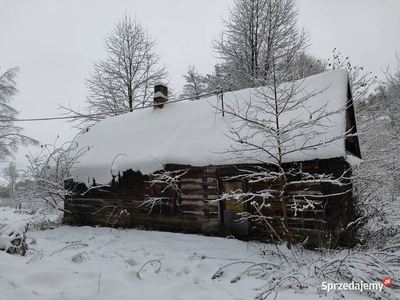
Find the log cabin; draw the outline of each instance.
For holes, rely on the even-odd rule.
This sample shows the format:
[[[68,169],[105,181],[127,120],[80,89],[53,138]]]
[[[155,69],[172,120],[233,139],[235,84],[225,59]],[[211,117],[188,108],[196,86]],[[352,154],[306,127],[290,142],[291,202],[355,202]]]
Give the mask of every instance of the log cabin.
[[[182,100],[168,101],[168,87],[160,82],[155,84],[153,105],[118,116],[106,118],[77,138],[77,149],[88,149],[77,161],[72,172],[73,181],[66,183],[72,194],[65,199],[64,223],[73,224],[143,228],[223,236],[232,235],[243,239],[280,240],[289,234],[295,242],[307,242],[310,247],[345,244],[350,236],[342,233],[355,216],[351,176],[352,166],[360,161],[361,157],[348,74],[343,70],[335,70],[277,86],[280,95],[272,97],[271,87],[250,88],[238,91],[220,93],[196,100]],[[270,177],[283,172],[286,176]],[[277,125],[282,130],[276,135]],[[271,101],[276,104],[275,111]]]

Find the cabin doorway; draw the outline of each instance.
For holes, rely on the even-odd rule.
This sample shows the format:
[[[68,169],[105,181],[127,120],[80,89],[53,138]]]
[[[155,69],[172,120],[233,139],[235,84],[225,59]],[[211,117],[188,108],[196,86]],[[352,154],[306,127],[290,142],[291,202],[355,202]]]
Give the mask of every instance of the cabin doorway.
[[[240,213],[246,212],[246,204],[240,199],[233,198],[225,200],[221,203],[222,217],[222,221],[224,226],[229,229],[230,233],[236,237],[247,237],[249,234],[249,220],[240,220]],[[222,181],[222,191],[225,195],[233,192],[240,193],[240,191],[245,192],[245,181]]]

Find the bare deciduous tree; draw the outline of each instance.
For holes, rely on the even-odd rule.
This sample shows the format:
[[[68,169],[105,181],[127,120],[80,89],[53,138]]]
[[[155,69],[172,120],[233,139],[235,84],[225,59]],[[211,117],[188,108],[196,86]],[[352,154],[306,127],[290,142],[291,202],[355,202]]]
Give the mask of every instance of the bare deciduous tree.
[[[343,116],[346,109],[351,103],[329,104],[327,99],[317,98],[320,93],[324,93],[325,89],[320,87],[313,90],[302,81],[284,82],[282,76],[276,77],[272,76],[272,81],[263,87],[257,88],[253,95],[245,99],[225,101],[224,112],[229,119],[228,125],[231,135],[232,144],[228,151],[235,157],[247,161],[258,162],[259,166],[252,168],[241,168],[240,174],[226,178],[226,180],[244,180],[250,184],[262,183],[265,188],[261,190],[244,191],[238,190],[224,193],[217,201],[226,200],[243,202],[251,207],[251,212],[246,211],[242,215],[241,220],[250,220],[261,223],[279,239],[280,235],[271,223],[271,216],[266,214],[270,208],[272,199],[278,199],[281,204],[281,220],[288,246],[292,243],[291,231],[289,227],[289,218],[295,218],[300,211],[310,211],[321,205],[321,196],[325,199],[342,194],[344,195],[350,191],[348,170],[344,170],[340,175],[326,174],[322,171],[317,170],[303,170],[302,163],[291,163],[289,168],[287,163],[292,161],[293,157],[306,157],[306,160],[319,158],[317,153],[340,140],[344,140],[345,136],[350,133],[354,133],[355,128],[343,129],[338,127],[338,123],[334,121],[339,116]],[[317,183],[327,183],[338,187],[335,193],[320,195],[307,193],[307,186]],[[299,194],[291,195],[288,191],[295,187]],[[325,88],[329,88],[328,81]]]
[[[363,216],[365,221],[369,220],[363,228],[363,238],[370,243],[381,244],[392,237],[392,231],[398,231],[397,213],[399,206],[398,201],[400,197],[400,186],[399,182],[400,174],[399,153],[400,145],[399,135],[400,123],[400,57],[398,57],[398,64],[392,72],[386,71],[386,80],[371,94],[365,99],[358,99],[359,115],[358,119],[360,143],[363,156],[363,162],[357,170],[355,175],[358,206]]]
[[[385,72],[386,78],[386,83],[384,87],[384,90],[387,94],[385,98],[386,106],[392,123],[398,131],[400,128],[400,55],[396,53],[397,61],[397,65],[393,73],[388,70],[388,68]]]
[[[11,197],[13,196],[15,191],[16,183],[19,177],[19,171],[18,171],[15,163],[13,162],[9,162],[9,163],[2,173],[4,173],[4,177],[6,181],[8,188],[10,192]]]
[[[365,221],[375,219],[374,225],[373,232],[380,227],[392,226],[397,217],[398,201],[400,194],[398,179],[400,174],[400,166],[398,161],[399,151],[399,140],[395,125],[390,116],[392,111],[385,98],[390,96],[380,89],[374,94],[369,96],[366,100],[362,102],[363,108],[359,110],[358,121],[359,138],[363,157],[363,163],[355,171],[355,176],[356,198],[358,202],[358,207]],[[370,235],[368,225],[363,232]]]
[[[72,174],[74,169],[79,163],[79,159],[89,151],[91,147],[80,148],[77,142],[73,140],[57,146],[57,141],[53,144],[42,145],[42,150],[37,154],[31,154],[27,155],[29,163],[26,172],[26,177],[30,180],[30,184],[20,188],[18,195],[19,202],[23,204],[23,207],[33,211],[40,210],[44,213],[48,211],[52,212],[56,211],[64,213],[64,217],[74,222],[85,224],[85,221],[80,214],[75,211],[71,210],[69,206],[65,204],[65,200],[79,195],[82,196],[94,190],[106,192],[110,192],[110,184],[96,184],[94,181],[92,186],[87,187],[82,183],[75,182]],[[105,209],[113,209],[106,220],[107,224],[115,225],[122,215],[127,212],[123,204],[105,200],[94,214],[98,213]],[[112,169],[112,161],[111,165],[110,172]]]
[[[298,30],[297,23],[298,12],[295,0],[236,0],[233,8],[230,12],[230,16],[229,20],[223,20],[224,29],[218,39],[214,39],[213,44],[214,50],[222,60],[222,64],[232,76],[233,86],[237,89],[253,86],[260,86],[269,80],[273,70],[276,73],[286,70],[296,55],[307,47],[308,41],[308,35],[302,30]]]
[[[21,133],[23,129],[20,127],[15,125],[15,120],[18,114],[18,113],[10,104],[13,98],[18,92],[16,85],[15,78],[19,70],[18,66],[8,70],[0,75],[0,159],[2,160],[8,157],[13,157],[20,145],[24,145],[37,144],[38,142],[32,138],[26,136]]]
[[[327,68],[324,61],[304,52],[300,52],[302,53],[297,54],[294,59],[291,63],[290,68],[292,75],[293,80],[304,78],[313,75],[325,72]]]
[[[207,74],[203,77],[205,81],[206,85],[206,90],[208,93],[226,91],[231,91],[236,89],[234,85],[234,78],[232,78],[232,76],[230,72],[226,67],[226,65],[216,64],[212,73],[211,74]]]
[[[181,98],[186,98],[199,99],[201,95],[202,95],[207,92],[206,81],[204,77],[205,76],[200,75],[196,69],[195,65],[190,65],[188,68],[187,73],[183,75],[184,79],[186,80],[186,84],[184,85],[182,95],[181,93]]]
[[[78,120],[77,127],[82,129],[89,127],[107,116],[113,116],[131,111],[135,108],[145,106],[152,94],[151,89],[156,81],[164,80],[166,76],[166,71],[165,67],[158,67],[160,56],[154,52],[156,41],[148,35],[147,31],[137,19],[125,14],[123,18],[115,26],[112,32],[106,35],[104,42],[104,47],[107,54],[105,59],[99,60],[93,62],[93,71],[90,78],[86,80],[86,85],[90,94],[86,97],[85,109],[81,112],[77,111],[69,107],[61,106],[69,115],[77,117],[74,121]]]
[[[71,194],[73,187],[69,187],[65,184],[72,179],[71,174],[71,169],[79,158],[90,149],[78,149],[77,143],[73,141],[59,146],[56,143],[52,144],[42,145],[42,150],[37,154],[29,154],[27,157],[29,163],[26,171],[26,175],[31,181],[31,186],[28,186],[21,190],[19,194],[20,201],[31,206],[30,208],[38,208],[44,204],[61,211],[64,211],[63,201],[65,200],[65,197]]]
[[[353,99],[356,105],[357,105],[360,100],[364,100],[365,97],[369,91],[370,88],[376,84],[377,77],[371,74],[373,72],[366,72],[362,66],[357,65],[353,65],[350,60],[349,56],[344,57],[338,49],[334,48],[332,52],[332,59],[327,59],[325,63],[328,70],[344,69],[348,71],[349,75],[350,84],[351,86]]]
[[[160,167],[159,171],[153,173],[150,177],[150,188],[157,185],[160,191],[160,195],[148,197],[144,201],[140,206],[150,207],[150,214],[156,205],[161,205],[163,201],[173,201],[177,205],[176,198],[182,195],[182,191],[180,189],[179,184],[181,177],[185,175],[190,169],[167,170],[164,165],[159,161],[157,161]]]

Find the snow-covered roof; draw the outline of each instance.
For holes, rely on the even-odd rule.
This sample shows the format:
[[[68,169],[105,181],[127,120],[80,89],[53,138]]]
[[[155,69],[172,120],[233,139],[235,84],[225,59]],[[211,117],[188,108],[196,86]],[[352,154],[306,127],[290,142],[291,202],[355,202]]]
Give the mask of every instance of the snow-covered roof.
[[[165,105],[163,109],[146,108],[103,120],[77,139],[79,149],[90,147],[89,151],[80,158],[73,172],[79,182],[90,183],[94,177],[98,183],[109,183],[111,178],[110,170],[114,175],[129,169],[138,170],[145,174],[150,174],[161,168],[160,164],[182,164],[196,166],[221,165],[244,163],[252,163],[262,161],[267,162],[271,159],[265,151],[259,151],[254,159],[233,154],[228,151],[235,143],[229,138],[232,134],[227,125],[240,126],[229,114],[222,115],[221,111],[215,107],[221,107],[221,101],[216,95],[195,101],[176,102]],[[309,98],[302,107],[283,113],[280,117],[281,128],[289,123],[301,119],[311,125],[300,128],[294,126],[286,138],[287,142],[284,146],[287,153],[284,158],[285,162],[342,157],[346,158],[345,141],[343,134],[346,129],[345,110],[341,110],[347,104],[348,74],[343,69],[312,76],[298,82],[301,91],[292,97],[298,98],[315,93],[313,97]],[[250,99],[262,103],[262,93],[266,90],[262,89],[247,89],[223,94],[224,104],[227,110],[238,105],[240,110],[244,109]],[[274,145],[266,141],[265,135],[253,134],[254,142],[269,147]],[[327,112],[337,112],[318,122],[314,122],[322,111]],[[258,111],[256,119],[268,121],[271,116],[267,113]],[[265,105],[262,109],[269,110],[271,106]],[[317,146],[304,149],[304,145]],[[304,150],[297,151],[300,147]]]

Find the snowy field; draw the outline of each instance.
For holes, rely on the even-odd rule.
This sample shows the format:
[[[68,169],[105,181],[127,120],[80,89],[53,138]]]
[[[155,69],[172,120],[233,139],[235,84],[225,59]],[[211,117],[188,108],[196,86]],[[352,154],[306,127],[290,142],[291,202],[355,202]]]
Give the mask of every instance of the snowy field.
[[[376,298],[366,292],[352,291],[321,291],[321,284],[316,277],[310,275],[316,267],[312,262],[322,255],[314,252],[296,250],[290,251],[284,246],[267,245],[255,242],[245,242],[232,239],[149,231],[102,228],[60,226],[54,229],[37,230],[44,224],[50,225],[60,217],[56,215],[33,215],[17,213],[12,208],[0,207],[0,227],[18,222],[28,222],[31,228],[26,235],[30,249],[26,256],[11,255],[0,250],[0,283],[1,299],[46,299],[97,300],[128,299],[156,299],[201,300],[212,299],[241,300],[254,299],[262,292],[275,287],[266,299],[338,299],[342,297],[356,300]],[[392,295],[388,299],[400,299],[393,288],[382,287]],[[339,253],[326,254],[333,259],[348,252],[344,251]],[[290,280],[291,275],[301,279],[300,288],[296,281]],[[243,272],[250,266],[249,272]]]

